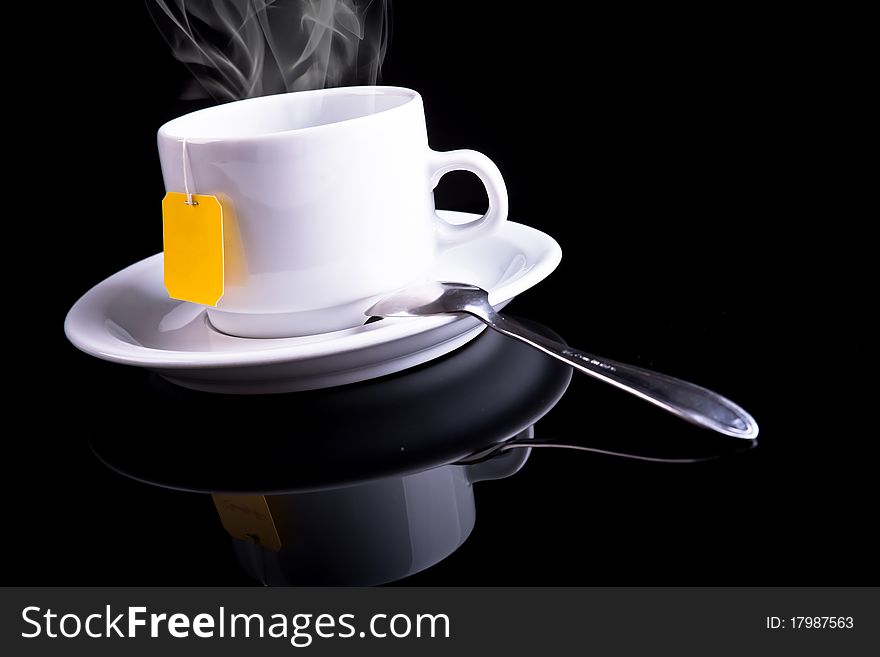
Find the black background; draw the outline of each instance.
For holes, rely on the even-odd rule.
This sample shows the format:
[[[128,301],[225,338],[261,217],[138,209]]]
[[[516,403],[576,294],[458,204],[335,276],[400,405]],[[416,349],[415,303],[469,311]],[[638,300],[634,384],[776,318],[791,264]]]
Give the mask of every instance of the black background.
[[[405,581],[414,584],[855,584],[876,576],[876,547],[869,535],[876,510],[872,431],[863,425],[869,396],[859,394],[867,364],[865,314],[873,302],[869,279],[871,246],[860,228],[870,217],[855,200],[868,175],[842,148],[867,149],[857,125],[863,82],[849,73],[859,43],[829,44],[848,25],[742,7],[678,10],[520,3],[455,1],[440,3],[397,2],[383,83],[415,88],[423,95],[433,149],[475,148],[497,162],[508,184],[512,219],[545,230],[563,246],[563,263],[545,283],[514,301],[509,311],[549,325],[575,346],[702,383],[738,401],[755,415],[763,431],[758,449],[709,464],[677,467],[544,450],[512,479],[476,485],[478,525],[464,547],[438,566]],[[136,394],[144,373],[90,358],[66,343],[61,327],[66,311],[86,289],[130,263],[162,250],[159,201],[163,194],[154,133],[163,122],[200,105],[177,99],[189,73],[173,59],[141,2],[107,5],[68,3],[64,14],[53,14],[45,38],[21,56],[35,108],[50,109],[39,129],[23,128],[17,195],[33,232],[21,267],[34,293],[21,295],[34,328],[15,329],[14,375],[5,465],[10,509],[6,579],[19,584],[246,584],[208,497],[154,488],[127,480],[98,464],[87,447],[89,435],[136,431],[138,420],[101,403],[107,385]],[[565,399],[538,425],[541,436],[623,451],[649,452],[680,447],[725,451],[730,443],[694,429],[622,394],[577,375]],[[486,203],[480,184],[465,174],[450,174],[437,190],[437,206],[479,212]]]

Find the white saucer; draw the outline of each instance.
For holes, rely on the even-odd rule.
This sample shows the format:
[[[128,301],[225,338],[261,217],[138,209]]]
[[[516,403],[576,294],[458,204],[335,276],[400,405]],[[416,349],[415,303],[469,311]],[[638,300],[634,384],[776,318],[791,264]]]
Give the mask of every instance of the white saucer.
[[[78,349],[105,360],[147,368],[182,386],[203,391],[239,394],[289,392],[328,387],[366,380],[410,368],[450,352],[476,337],[485,327],[469,316],[445,316],[389,319],[336,332],[294,338],[250,339],[221,334],[208,324],[204,308],[169,298],[163,284],[163,262],[161,253],[127,267],[88,291],[70,310],[65,321],[66,336]],[[551,237],[533,228],[508,221],[494,234],[448,250],[441,255],[432,274],[435,279],[473,283],[488,290],[493,305],[499,308],[549,275],[561,261],[561,248]],[[449,219],[458,223],[470,215],[441,211]]]

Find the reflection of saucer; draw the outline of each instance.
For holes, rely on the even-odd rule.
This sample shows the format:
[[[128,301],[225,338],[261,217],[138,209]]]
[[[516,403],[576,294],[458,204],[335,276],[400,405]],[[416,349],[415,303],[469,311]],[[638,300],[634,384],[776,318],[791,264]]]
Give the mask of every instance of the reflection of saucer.
[[[484,326],[468,316],[448,316],[390,319],[332,333],[293,338],[263,339],[238,338],[219,333],[208,325],[203,308],[169,298],[162,282],[162,254],[158,254],[126,268],[91,289],[70,309],[65,324],[66,335],[76,347],[98,358],[149,369],[182,386],[210,392],[243,393],[286,392],[321,388],[366,380],[418,365],[450,352],[474,338]],[[562,251],[554,240],[537,229],[506,221],[496,233],[443,252],[431,276],[439,280],[456,280],[475,284],[489,290],[492,303],[498,308],[545,278],[559,263]],[[457,221],[461,213],[443,213]]]
[[[127,476],[158,486],[209,493],[266,494],[290,493],[344,487],[366,481],[410,474],[457,462],[510,439],[536,423],[555,405],[568,387],[573,369],[519,342],[488,331],[452,355],[425,366],[372,381],[335,388],[269,396],[221,396],[182,389],[153,376],[140,388],[106,385],[94,391],[118,418],[138,418],[138,432],[126,431],[126,440],[120,440],[120,422],[110,421],[89,436],[94,452],[109,466]],[[546,328],[530,322],[532,330],[562,340]]]

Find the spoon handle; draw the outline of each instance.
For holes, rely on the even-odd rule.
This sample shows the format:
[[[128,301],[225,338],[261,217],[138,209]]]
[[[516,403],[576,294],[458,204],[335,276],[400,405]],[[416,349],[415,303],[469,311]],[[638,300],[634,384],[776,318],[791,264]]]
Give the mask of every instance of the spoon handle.
[[[489,318],[478,317],[490,327],[508,336],[521,341],[568,364],[578,370],[628,392],[692,423],[735,438],[754,439],[758,434],[758,426],[754,419],[740,406],[720,395],[703,387],[669,376],[623,363],[605,359],[572,348],[529,330],[517,322],[493,312]]]

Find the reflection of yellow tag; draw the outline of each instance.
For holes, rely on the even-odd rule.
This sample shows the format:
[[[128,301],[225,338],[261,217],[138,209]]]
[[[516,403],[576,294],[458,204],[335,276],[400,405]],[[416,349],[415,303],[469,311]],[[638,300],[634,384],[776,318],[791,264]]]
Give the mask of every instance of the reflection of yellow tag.
[[[163,200],[164,274],[165,287],[172,298],[213,306],[217,304],[224,292],[224,258],[223,207],[216,196],[193,194],[192,199],[196,204],[188,205],[186,193],[168,192]]]
[[[212,496],[223,525],[229,534],[238,539],[250,541],[262,547],[276,552],[280,550],[282,546],[275,518],[272,513],[267,497],[262,495],[230,495],[217,493]]]

